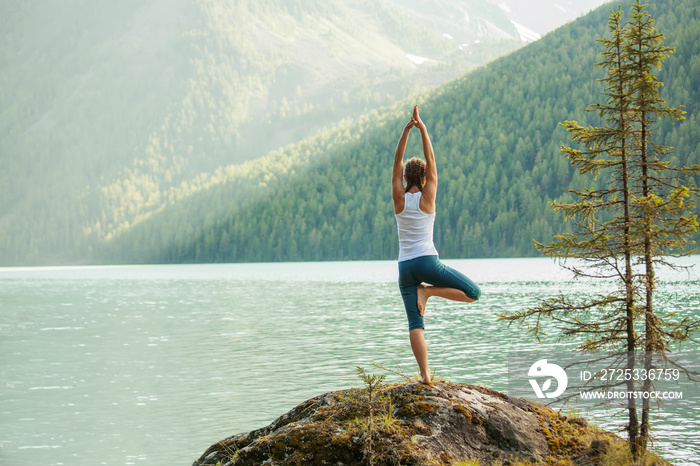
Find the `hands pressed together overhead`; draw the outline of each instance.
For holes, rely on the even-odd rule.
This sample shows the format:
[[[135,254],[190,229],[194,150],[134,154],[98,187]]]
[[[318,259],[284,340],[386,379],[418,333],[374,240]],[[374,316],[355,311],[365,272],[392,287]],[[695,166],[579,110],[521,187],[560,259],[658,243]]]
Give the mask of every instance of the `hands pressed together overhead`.
[[[407,124],[405,128],[409,130],[414,127],[421,129],[425,128],[425,127],[419,115],[418,106],[416,105],[415,104],[411,118]]]

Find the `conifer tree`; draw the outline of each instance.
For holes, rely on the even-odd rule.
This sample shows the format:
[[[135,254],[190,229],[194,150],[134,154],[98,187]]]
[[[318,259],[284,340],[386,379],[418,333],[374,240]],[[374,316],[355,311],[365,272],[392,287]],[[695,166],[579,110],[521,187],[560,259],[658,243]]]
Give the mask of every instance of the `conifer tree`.
[[[629,63],[631,112],[635,129],[634,145],[635,161],[637,165],[635,191],[639,194],[634,198],[635,224],[636,235],[642,240],[641,260],[644,303],[644,335],[643,348],[645,352],[644,368],[648,370],[653,367],[652,354],[656,352],[665,353],[672,341],[685,339],[693,328],[697,328],[697,322],[672,322],[654,309],[654,294],[656,287],[655,264],[672,265],[668,260],[668,256],[687,254],[691,236],[698,228],[697,215],[692,215],[695,205],[690,196],[697,193],[691,177],[698,174],[698,166],[675,168],[667,160],[672,148],[656,144],[653,138],[661,118],[681,120],[685,112],[680,108],[669,107],[659,93],[659,89],[663,84],[652,74],[675,49],[662,45],[664,36],[655,29],[654,21],[639,0],[634,0],[624,51]],[[643,403],[639,443],[642,450],[646,449],[650,433],[650,399],[645,399]],[[646,379],[641,390],[648,392],[652,389],[652,380]]]
[[[574,232],[557,235],[549,245],[536,243],[537,248],[546,256],[577,260],[573,265],[563,263],[578,278],[592,278],[615,284],[607,292],[576,301],[565,295],[543,301],[539,306],[500,318],[527,323],[538,338],[544,332],[540,322],[549,318],[563,326],[563,336],[585,336],[577,350],[592,352],[605,349],[626,350],[625,368],[630,371],[640,361],[648,371],[653,367],[652,351],[665,355],[671,343],[685,340],[700,327],[699,322],[686,319],[674,322],[672,314],[661,315],[652,307],[656,280],[654,264],[673,265],[667,257],[689,254],[690,237],[698,228],[693,197],[699,193],[691,181],[700,171],[698,166],[674,168],[667,159],[672,149],[654,144],[652,137],[660,118],[683,119],[683,109],[668,107],[658,93],[661,83],[651,74],[674,49],[660,45],[664,37],[654,29],[652,20],[642,4],[635,0],[629,22],[622,24],[622,11],[612,12],[609,18],[610,38],[599,39],[604,46],[603,59],[598,65],[606,71],[603,103],[591,105],[588,111],[597,111],[605,126],[586,128],[571,120],[563,124],[580,148],[562,147],[563,154],[581,175],[599,176],[608,181],[599,189],[568,190],[576,198],[572,203],[554,202],[552,207],[574,222]],[[628,420],[627,429],[631,452],[636,459],[645,451],[649,440],[650,408],[648,396],[642,403],[641,418],[634,398],[629,397],[627,408]],[[642,382],[642,391],[653,390],[652,381],[648,378]],[[629,379],[625,381],[628,391],[634,391],[637,381]]]

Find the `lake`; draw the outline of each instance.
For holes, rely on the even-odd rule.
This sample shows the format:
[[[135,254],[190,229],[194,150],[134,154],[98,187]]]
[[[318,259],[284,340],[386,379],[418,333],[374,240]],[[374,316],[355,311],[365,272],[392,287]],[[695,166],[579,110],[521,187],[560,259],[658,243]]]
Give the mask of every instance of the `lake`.
[[[373,363],[412,374],[418,370],[409,347],[406,320],[398,288],[396,262],[377,262],[349,262],[34,268],[0,268],[0,464],[10,466],[33,464],[77,466],[151,464],[190,464],[212,444],[228,436],[264,426],[304,400],[329,391],[363,385],[356,375],[356,365],[380,374]],[[599,284],[582,281],[570,282],[570,275],[549,259],[445,260],[475,280],[483,290],[480,302],[469,304],[430,300],[425,317],[430,363],[437,375],[454,382],[481,384],[507,392],[508,350],[542,349],[525,328],[500,322],[493,313],[520,311],[562,291],[582,295],[595,292]],[[655,418],[656,447],[676,464],[694,464],[700,453],[700,413],[692,409],[670,415],[663,410]],[[677,310],[679,314],[700,317],[700,270],[687,272],[661,271],[656,308]],[[564,351],[575,346],[573,341],[560,341],[552,336],[543,346]],[[594,420],[600,427],[613,428],[621,422],[607,415]],[[700,255],[678,260],[684,264],[700,264]],[[388,374],[388,382],[402,381],[399,377]]]

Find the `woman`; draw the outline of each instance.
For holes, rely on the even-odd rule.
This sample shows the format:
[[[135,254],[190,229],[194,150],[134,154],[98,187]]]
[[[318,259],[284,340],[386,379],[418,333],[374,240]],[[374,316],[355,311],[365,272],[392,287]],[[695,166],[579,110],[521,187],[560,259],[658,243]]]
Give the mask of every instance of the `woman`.
[[[479,299],[481,293],[479,287],[470,279],[463,274],[445,265],[439,260],[437,251],[433,243],[433,227],[435,218],[438,177],[433,149],[426,127],[420,118],[417,105],[410,120],[404,128],[396,149],[392,175],[392,195],[397,223],[400,247],[399,256],[399,286],[408,318],[411,347],[420,369],[420,381],[427,384],[431,383],[431,373],[428,365],[423,318],[427,302],[430,297],[436,296],[463,302],[473,302]],[[410,131],[415,127],[420,130],[425,162],[417,158],[413,158],[407,161],[404,168],[403,158]],[[406,181],[405,188],[402,180]]]

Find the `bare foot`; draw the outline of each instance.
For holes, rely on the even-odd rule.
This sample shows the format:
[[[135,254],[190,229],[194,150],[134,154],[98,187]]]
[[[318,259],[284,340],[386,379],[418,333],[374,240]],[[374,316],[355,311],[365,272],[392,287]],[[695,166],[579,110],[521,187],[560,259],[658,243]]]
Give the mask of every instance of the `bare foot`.
[[[423,284],[418,286],[417,293],[417,304],[420,316],[423,317],[424,315],[427,302],[429,295],[427,290],[428,286]]]
[[[424,376],[422,376],[419,380],[420,383],[431,385],[432,383],[432,381],[430,372],[428,372],[428,374]]]

